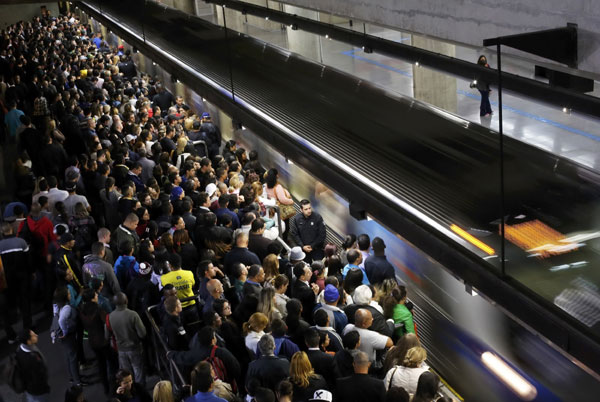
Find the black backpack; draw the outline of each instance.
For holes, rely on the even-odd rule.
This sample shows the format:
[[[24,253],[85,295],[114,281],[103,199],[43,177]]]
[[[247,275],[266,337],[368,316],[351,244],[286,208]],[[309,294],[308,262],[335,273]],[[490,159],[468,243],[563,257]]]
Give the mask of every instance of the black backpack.
[[[16,353],[14,353],[9,356],[8,360],[2,370],[2,379],[6,381],[6,383],[15,393],[19,394],[25,392],[25,381],[22,374],[16,357]]]

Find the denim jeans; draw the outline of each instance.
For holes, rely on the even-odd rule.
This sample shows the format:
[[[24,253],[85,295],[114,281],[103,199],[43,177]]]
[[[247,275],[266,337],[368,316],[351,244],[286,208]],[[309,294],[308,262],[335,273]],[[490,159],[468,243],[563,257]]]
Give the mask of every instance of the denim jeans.
[[[141,349],[133,351],[118,351],[119,368],[123,369],[127,369],[134,374],[134,378],[135,382],[145,387],[144,363],[143,360],[143,354]]]
[[[48,402],[49,400],[49,394],[37,395],[32,395],[27,392],[25,392],[25,397],[27,402]]]
[[[77,338],[75,333],[71,333],[62,339],[61,344],[65,353],[67,360],[67,364],[69,372],[71,378],[75,384],[79,384],[81,382],[79,372],[79,365],[77,352],[78,346]]]
[[[483,90],[479,90],[480,94],[481,94],[480,111],[480,116],[485,116],[486,114],[490,114],[493,112],[492,111],[489,99],[489,91],[487,90],[481,91]]]

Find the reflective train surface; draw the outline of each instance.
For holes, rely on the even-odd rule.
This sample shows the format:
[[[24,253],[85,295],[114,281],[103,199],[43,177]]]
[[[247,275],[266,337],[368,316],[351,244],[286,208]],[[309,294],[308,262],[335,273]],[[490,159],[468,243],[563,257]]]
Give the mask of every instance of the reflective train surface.
[[[371,219],[359,221],[350,216],[347,201],[269,145],[248,130],[236,130],[232,138],[247,150],[256,149],[264,166],[277,168],[283,181],[296,199],[309,198],[327,224],[336,234],[365,233],[385,239],[387,259],[397,268],[397,279],[407,285],[409,297],[415,304],[414,311],[418,334],[428,353],[428,362],[464,400],[506,401],[519,400],[551,401],[556,400],[597,400],[592,390],[600,390],[600,382],[549,345],[474,291],[468,292],[463,282],[451,275],[447,270],[397,234],[390,232],[383,224]],[[513,369],[521,378],[510,378],[510,371],[503,363]]]

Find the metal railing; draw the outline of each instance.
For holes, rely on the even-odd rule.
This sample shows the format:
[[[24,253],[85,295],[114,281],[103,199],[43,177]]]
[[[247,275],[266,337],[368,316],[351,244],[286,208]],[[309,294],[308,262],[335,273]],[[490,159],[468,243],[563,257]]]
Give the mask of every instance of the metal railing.
[[[152,346],[152,354],[150,357],[154,360],[152,362],[157,369],[161,379],[167,379],[171,382],[173,389],[178,392],[188,385],[185,380],[178,366],[172,359],[167,357],[167,354],[170,350],[163,339],[160,334],[160,330],[154,319],[152,312],[159,304],[148,307],[146,314],[152,328],[152,334],[151,338]]]

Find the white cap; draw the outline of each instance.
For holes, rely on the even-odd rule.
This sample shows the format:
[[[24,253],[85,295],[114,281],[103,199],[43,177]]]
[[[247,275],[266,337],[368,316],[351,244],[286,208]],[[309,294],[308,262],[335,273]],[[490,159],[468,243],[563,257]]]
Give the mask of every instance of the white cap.
[[[217,188],[216,184],[214,183],[209,183],[206,187],[205,191],[209,196],[209,197],[213,195],[215,192]]]
[[[321,401],[332,402],[333,398],[332,393],[329,391],[322,389],[318,390],[317,389],[314,393],[313,398],[309,399],[309,402],[317,401]]]

